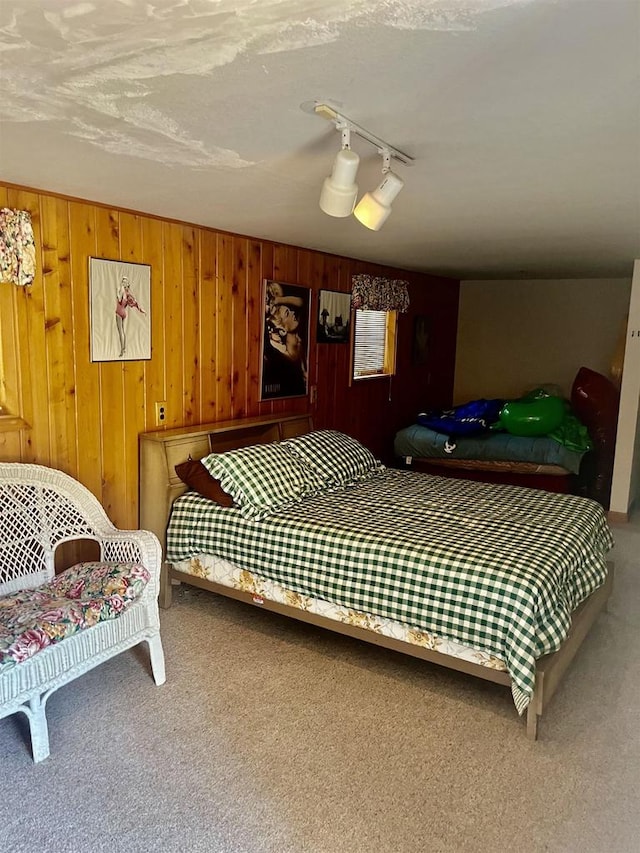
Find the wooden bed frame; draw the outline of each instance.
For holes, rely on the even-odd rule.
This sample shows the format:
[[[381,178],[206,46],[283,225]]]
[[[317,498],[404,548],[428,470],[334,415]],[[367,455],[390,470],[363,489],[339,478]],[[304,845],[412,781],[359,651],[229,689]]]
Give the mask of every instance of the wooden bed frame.
[[[445,459],[421,457],[411,457],[409,463],[404,458],[404,467],[409,470],[459,479],[464,479],[497,484],[515,485],[567,494],[574,492],[577,476],[569,471],[556,465],[521,462],[486,460]]]
[[[268,443],[308,432],[313,427],[309,416],[284,416],[235,420],[140,434],[140,527],[155,532],[165,550],[167,525],[173,501],[187,490],[176,474],[173,466],[190,458],[198,459],[212,452],[221,452],[253,444]],[[220,594],[283,615],[487,680],[510,687],[512,683],[508,673],[476,664],[442,653],[314,614],[178,571],[165,561],[161,577],[160,606],[166,608],[171,604],[172,583],[181,582]],[[609,571],[605,584],[593,593],[574,613],[571,630],[561,649],[538,660],[534,695],[527,709],[526,727],[528,738],[536,740],[539,720],[558,686],[564,673],[600,612],[605,608],[613,587],[613,565],[609,563]]]

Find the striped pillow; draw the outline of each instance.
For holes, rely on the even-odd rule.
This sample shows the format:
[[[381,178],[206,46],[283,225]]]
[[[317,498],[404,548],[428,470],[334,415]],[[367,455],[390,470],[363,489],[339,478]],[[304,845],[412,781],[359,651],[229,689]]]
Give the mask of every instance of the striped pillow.
[[[271,443],[251,446],[219,454],[213,453],[202,459],[202,463],[211,476],[220,481],[221,488],[231,496],[243,515],[250,518],[261,519],[280,509],[290,506],[305,497],[320,492],[323,482],[281,443]]]
[[[335,430],[317,430],[282,442],[296,457],[320,477],[326,488],[335,488],[355,483],[367,479],[386,467],[375,458],[371,452],[353,437]]]

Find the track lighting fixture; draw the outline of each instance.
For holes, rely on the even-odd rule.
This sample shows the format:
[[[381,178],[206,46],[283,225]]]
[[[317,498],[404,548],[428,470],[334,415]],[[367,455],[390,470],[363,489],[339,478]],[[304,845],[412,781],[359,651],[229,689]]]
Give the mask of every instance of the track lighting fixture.
[[[390,170],[390,155],[386,149],[382,152],[383,162],[383,179],[376,189],[365,194],[360,201],[354,211],[354,215],[363,225],[372,230],[378,231],[391,213],[391,204],[404,185],[403,180]]]
[[[348,127],[342,127],[342,149],[336,156],[331,176],[325,178],[320,198],[320,207],[326,214],[336,217],[347,217],[353,212],[358,192],[358,187],[355,180],[360,158],[350,147],[350,131]]]
[[[328,104],[314,101],[313,112],[334,122],[336,129],[341,132],[342,146],[335,159],[331,175],[324,180],[320,198],[320,207],[327,214],[336,217],[347,217],[353,212],[356,218],[368,228],[375,231],[379,230],[391,213],[391,204],[404,185],[404,181],[390,169],[392,157],[407,166],[414,162],[412,157],[397,149],[338,112]],[[378,152],[383,157],[382,182],[371,192],[367,192],[355,207],[359,187],[355,182],[360,157],[351,149],[350,140],[351,133],[355,133],[377,148]],[[302,108],[308,111],[307,105],[303,103]]]

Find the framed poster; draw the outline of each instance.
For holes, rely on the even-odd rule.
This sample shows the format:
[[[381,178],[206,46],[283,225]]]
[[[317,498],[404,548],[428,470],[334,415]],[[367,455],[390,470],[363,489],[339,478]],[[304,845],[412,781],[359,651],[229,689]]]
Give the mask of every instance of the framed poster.
[[[265,400],[306,395],[308,391],[308,355],[310,304],[310,289],[302,286],[283,283],[266,279],[263,283],[262,299],[264,308],[264,317],[262,327],[262,362],[260,382],[261,400]]]
[[[134,360],[147,360],[151,358],[150,277],[151,266],[121,261],[106,260],[90,257],[89,262],[90,313],[90,345],[92,362]]]
[[[419,314],[414,317],[412,348],[412,363],[416,366],[422,366],[426,364],[428,360],[429,340],[429,318],[425,315]]]
[[[349,342],[351,305],[351,294],[320,289],[316,341],[320,343],[345,343]]]

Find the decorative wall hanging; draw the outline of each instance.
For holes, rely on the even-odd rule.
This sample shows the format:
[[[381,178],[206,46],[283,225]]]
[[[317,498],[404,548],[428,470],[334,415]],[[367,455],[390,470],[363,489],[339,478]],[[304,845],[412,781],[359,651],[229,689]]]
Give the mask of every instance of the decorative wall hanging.
[[[336,291],[320,290],[316,339],[318,343],[345,343],[349,341],[351,300],[350,294]]]
[[[419,314],[414,317],[413,329],[412,352],[412,363],[416,366],[423,366],[427,364],[428,358],[429,330],[429,321],[427,315]]]
[[[261,400],[265,400],[306,395],[308,390],[308,351],[310,308],[310,289],[302,286],[288,284],[266,279],[263,284],[264,320],[262,326],[262,362],[260,382]]]
[[[405,314],[409,307],[408,282],[403,280],[395,280],[363,274],[352,276],[352,287],[351,304],[354,309],[380,311],[398,311]]]
[[[21,286],[26,286],[32,284],[36,270],[35,240],[32,226],[31,215],[28,211],[4,208],[0,209],[0,282],[7,283],[14,283]]]
[[[151,358],[150,277],[151,266],[121,261],[105,260],[91,257],[89,263],[91,333],[90,337],[92,362],[127,360],[147,360]]]

